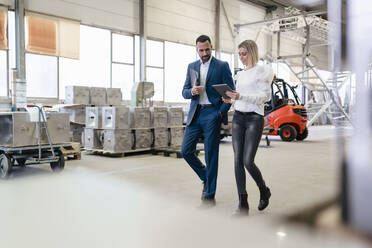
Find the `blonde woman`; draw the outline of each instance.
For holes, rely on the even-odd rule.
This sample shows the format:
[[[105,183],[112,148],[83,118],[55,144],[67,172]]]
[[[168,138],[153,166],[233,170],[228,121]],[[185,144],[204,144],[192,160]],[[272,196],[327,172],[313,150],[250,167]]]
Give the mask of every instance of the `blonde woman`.
[[[258,207],[260,211],[264,210],[268,205],[271,194],[270,190],[266,185],[261,173],[254,161],[258,146],[261,138],[264,125],[264,103],[270,99],[271,93],[271,82],[273,78],[272,68],[268,65],[257,65],[258,59],[258,49],[256,43],[251,40],[245,40],[238,46],[239,52],[239,57],[246,69],[238,72],[236,76],[236,91],[229,91],[225,93],[232,99],[221,99],[226,103],[231,103],[233,99],[235,102],[235,111],[232,126],[232,140],[235,162],[235,175],[239,199],[239,205],[236,214],[248,214],[249,208],[246,187],[246,176],[244,168],[246,168],[256,183],[260,191],[260,199]]]

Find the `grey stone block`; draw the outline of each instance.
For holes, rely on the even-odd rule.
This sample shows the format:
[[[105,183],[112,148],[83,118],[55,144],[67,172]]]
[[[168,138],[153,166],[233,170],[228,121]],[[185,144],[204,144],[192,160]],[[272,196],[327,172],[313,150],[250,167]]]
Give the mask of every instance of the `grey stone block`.
[[[84,128],[84,145],[86,149],[101,149],[103,148],[103,144],[102,137],[103,130],[99,129]]]
[[[85,122],[86,128],[91,128],[100,129],[102,126],[102,107],[86,107],[86,120]]]
[[[133,146],[133,135],[130,129],[116,129],[114,130],[104,130],[104,143],[103,147],[104,151],[115,152],[123,152],[131,150]]]
[[[106,91],[106,104],[109,105],[116,106],[121,105],[122,97],[122,93],[120,88],[107,88]]]
[[[152,144],[152,134],[151,129],[136,129],[135,132],[135,149],[138,149],[151,148]]]
[[[93,105],[97,106],[101,106],[105,105],[106,101],[106,88],[100,87],[91,87],[90,90],[90,104]]]
[[[83,104],[88,105],[89,103],[89,87],[81,86],[66,86],[65,89],[65,103],[68,104]]]
[[[127,129],[130,127],[129,124],[130,115],[129,108],[125,106],[118,106],[114,107],[102,107],[102,128],[105,129]]]
[[[168,147],[169,141],[169,135],[168,128],[164,128],[165,127],[161,128],[155,128],[154,131],[154,147],[157,148]]]

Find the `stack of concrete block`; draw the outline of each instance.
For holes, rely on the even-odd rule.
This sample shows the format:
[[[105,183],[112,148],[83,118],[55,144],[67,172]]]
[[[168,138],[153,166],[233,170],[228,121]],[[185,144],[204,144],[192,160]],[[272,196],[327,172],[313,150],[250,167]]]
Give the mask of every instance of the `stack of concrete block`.
[[[86,107],[86,118],[85,125],[84,140],[85,140],[84,144],[86,149],[102,149],[103,147],[102,134],[103,136],[102,125],[102,108],[100,107]]]
[[[100,87],[91,87],[90,90],[90,95],[89,93],[90,99],[90,104],[93,105],[98,106],[102,106],[106,104],[106,88]]]
[[[90,93],[89,87],[81,86],[66,86],[65,89],[65,104],[78,104],[89,105]]]
[[[143,128],[139,129],[135,129],[135,149],[146,149],[151,148],[153,142],[151,129],[150,128],[144,129],[146,128]]]
[[[65,103],[71,105],[60,108],[60,112],[65,113],[69,113],[70,117],[70,131],[72,132],[73,142],[82,142],[82,138],[84,131],[84,126],[87,122],[86,128],[100,129],[102,125],[101,114],[102,113],[100,107],[105,105],[116,106],[120,106],[122,97],[121,89],[119,88],[88,87],[80,86],[66,86],[65,95]],[[88,107],[92,105],[96,106],[96,108]],[[88,131],[88,133],[96,133],[98,132]]]
[[[150,128],[151,126],[151,115],[150,108],[146,107],[133,107],[135,108],[130,108],[130,124],[132,128]]]
[[[184,127],[171,127],[170,130],[170,146],[173,147],[178,147],[182,145],[182,143],[184,132]]]
[[[106,151],[115,153],[116,152],[122,152],[131,150],[133,146],[133,135],[130,129],[105,129],[104,132],[103,150]]]
[[[97,87],[75,86],[65,86],[65,104],[79,104],[86,105],[105,106],[103,105],[117,106],[121,105],[122,93],[120,88],[111,88]]]
[[[102,107],[86,107],[86,118],[85,122],[86,128],[101,129],[102,127]]]
[[[183,138],[184,130],[183,123],[184,115],[182,107],[170,107],[168,110],[168,117],[169,135],[170,141],[169,139],[170,146],[175,147],[181,146]]]
[[[99,149],[103,149],[103,140],[102,138],[103,134],[103,130],[101,129],[85,128],[84,131],[84,145],[86,149],[92,149],[90,150]]]
[[[111,152],[122,152],[130,150],[133,148],[133,137],[129,122],[130,118],[129,119],[130,112],[128,107],[124,106],[118,106],[114,107],[102,107],[102,127],[104,130],[104,141],[103,150]]]
[[[168,126],[168,108],[166,107],[153,107],[151,110],[151,111],[152,126],[155,128],[163,128]]]
[[[154,128],[154,148],[163,148],[168,147],[169,143],[169,133],[168,128],[164,127],[160,127],[158,128]]]
[[[121,105],[122,95],[121,89],[119,88],[107,88],[106,91],[106,104],[112,106],[117,106]]]
[[[118,106],[114,107],[103,107],[102,110],[102,128],[105,129],[129,129],[130,126],[129,121],[130,121],[129,114],[129,108],[125,106]]]
[[[182,126],[183,124],[183,122],[184,116],[182,107],[169,107],[168,112],[168,126],[172,127],[173,126]]]
[[[168,133],[168,127],[167,129],[168,123],[168,108],[166,107],[153,107],[151,110],[152,125],[154,129],[154,147],[157,148],[167,147],[169,142]]]
[[[86,112],[85,114],[86,108],[86,106],[84,105],[70,105],[72,106],[67,106],[60,108],[60,112],[65,113],[69,113],[69,118],[71,123],[72,122],[81,124],[85,124]]]
[[[153,144],[152,140],[151,123],[151,113],[150,108],[146,107],[133,107],[135,108],[130,108],[130,127],[134,129],[135,144],[134,148],[136,149],[140,149],[151,148],[152,144]]]

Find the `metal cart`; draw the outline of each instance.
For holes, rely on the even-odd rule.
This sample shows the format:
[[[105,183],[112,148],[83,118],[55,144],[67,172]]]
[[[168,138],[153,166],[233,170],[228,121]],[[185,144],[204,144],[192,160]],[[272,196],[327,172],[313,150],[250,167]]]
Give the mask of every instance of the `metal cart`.
[[[43,108],[50,108],[50,106],[41,107],[34,105],[29,105],[26,107],[33,107],[38,109],[39,114],[38,125],[39,129],[38,136],[38,145],[29,146],[13,147],[8,147],[0,146],[0,178],[3,179],[7,178],[10,174],[12,170],[13,166],[17,165],[23,167],[27,165],[38,164],[50,163],[51,169],[54,171],[62,171],[64,168],[64,156],[62,153],[61,148],[65,146],[69,146],[72,144],[52,144],[48,130],[46,120],[43,112]],[[47,139],[47,144],[41,144],[41,135],[44,129]]]

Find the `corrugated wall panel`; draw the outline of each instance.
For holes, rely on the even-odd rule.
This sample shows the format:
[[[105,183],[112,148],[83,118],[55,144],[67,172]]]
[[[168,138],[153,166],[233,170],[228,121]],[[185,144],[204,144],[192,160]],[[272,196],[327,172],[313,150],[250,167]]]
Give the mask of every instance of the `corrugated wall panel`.
[[[14,0],[0,0],[0,4],[11,7],[12,8],[14,8]]]
[[[138,13],[139,9],[138,0],[108,0],[104,1],[96,0],[66,0],[62,1],[58,0],[50,0],[46,1],[40,0],[25,0],[25,9],[42,13],[78,20],[85,24],[103,27],[125,31],[133,33],[138,33]]]
[[[148,0],[147,9],[148,36],[165,40],[193,45],[195,44],[195,40],[199,34],[206,34],[210,36],[214,45],[214,32],[215,34],[214,25],[215,11],[214,0],[194,1],[168,0]]]

